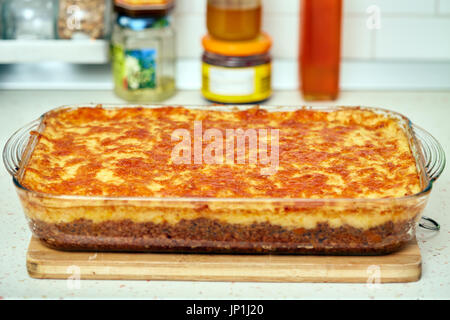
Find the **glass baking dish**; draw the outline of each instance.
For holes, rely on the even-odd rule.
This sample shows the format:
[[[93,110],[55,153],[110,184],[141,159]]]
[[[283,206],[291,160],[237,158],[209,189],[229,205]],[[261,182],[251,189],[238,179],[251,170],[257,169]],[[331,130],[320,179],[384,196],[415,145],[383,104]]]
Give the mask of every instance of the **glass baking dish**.
[[[37,136],[29,131],[43,132],[44,126],[43,120],[46,114],[15,132],[8,141],[3,152],[3,160],[8,171],[11,175],[32,232],[37,237],[49,247],[64,250],[212,253],[277,253],[300,254],[361,255],[385,254],[395,251],[414,238],[417,225],[430,194],[433,182],[439,177],[445,165],[445,157],[442,147],[431,135],[402,115],[388,110],[363,107],[369,110],[397,119],[408,138],[420,177],[421,191],[416,194],[402,197],[370,199],[360,198],[315,199],[295,198],[172,198],[80,196],[47,194],[26,189],[20,182],[23,171],[37,142]],[[293,227],[288,228],[272,223],[274,217],[284,217],[293,221]],[[188,108],[231,111],[230,106],[184,106]],[[313,218],[317,223],[312,228],[296,227],[294,221],[304,221]],[[376,218],[379,223],[366,228],[355,227],[355,221],[368,221]],[[300,107],[282,107],[259,106],[269,111],[294,111]],[[301,107],[312,110],[332,111],[350,107]],[[246,224],[223,223],[224,216],[230,221],[244,216]],[[103,105],[104,108],[118,108],[126,106]],[[169,217],[178,217],[177,223],[172,223]],[[105,220],[97,221],[95,217],[111,217]],[[77,108],[82,106],[74,105],[60,108]],[[246,109],[252,106],[235,106],[239,109]],[[162,106],[142,106],[149,109]],[[95,105],[81,105],[85,107],[95,107]]]

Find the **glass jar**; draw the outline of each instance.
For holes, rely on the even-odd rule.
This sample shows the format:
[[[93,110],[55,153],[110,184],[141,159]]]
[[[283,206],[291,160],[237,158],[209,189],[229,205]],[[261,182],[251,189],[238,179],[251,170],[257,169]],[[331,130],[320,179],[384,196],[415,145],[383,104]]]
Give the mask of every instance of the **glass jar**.
[[[271,87],[271,56],[269,51],[272,43],[271,39],[268,35],[263,33],[255,39],[250,41],[238,41],[234,42],[217,40],[209,35],[205,36],[202,41],[205,50],[202,59],[202,93],[205,98],[210,101],[220,103],[241,104],[262,102],[270,97],[272,92]]]
[[[115,89],[115,93],[120,97],[131,102],[153,102],[165,100],[175,94],[175,42],[174,33],[168,17],[156,18],[152,17],[140,18],[134,18],[122,15],[118,15],[113,31],[112,40],[112,59]]]
[[[261,17],[262,9],[261,0],[208,0],[207,5],[207,27],[209,34],[218,39],[232,41],[236,41],[249,40],[255,38],[260,34],[261,24]]]
[[[301,23],[299,61],[299,73],[301,81],[301,89],[304,99],[308,101],[314,101],[333,100],[337,99],[339,92],[340,64],[341,54],[341,36],[342,14],[342,0],[303,0],[300,19]]]
[[[24,39],[28,40],[43,39],[54,39],[56,34],[56,24],[55,20],[56,4],[55,0],[4,0],[2,13],[3,17],[3,34],[5,39]]]
[[[110,29],[111,5],[111,0],[59,0],[58,17],[58,37],[62,39],[103,39],[108,36]]]

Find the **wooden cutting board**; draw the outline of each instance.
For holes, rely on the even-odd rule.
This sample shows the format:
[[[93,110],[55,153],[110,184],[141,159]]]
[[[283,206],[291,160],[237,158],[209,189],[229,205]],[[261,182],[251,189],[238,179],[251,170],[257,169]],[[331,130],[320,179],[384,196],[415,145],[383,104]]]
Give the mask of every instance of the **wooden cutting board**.
[[[44,246],[39,240],[33,237],[30,242],[27,255],[27,267],[29,275],[34,278],[57,279],[65,279],[76,277],[83,279],[161,280],[218,281],[287,282],[335,282],[370,283],[405,282],[419,281],[421,274],[421,257],[419,248],[415,240],[398,252],[383,256],[306,256],[284,255],[233,255],[187,254],[133,253],[67,252],[54,250]]]

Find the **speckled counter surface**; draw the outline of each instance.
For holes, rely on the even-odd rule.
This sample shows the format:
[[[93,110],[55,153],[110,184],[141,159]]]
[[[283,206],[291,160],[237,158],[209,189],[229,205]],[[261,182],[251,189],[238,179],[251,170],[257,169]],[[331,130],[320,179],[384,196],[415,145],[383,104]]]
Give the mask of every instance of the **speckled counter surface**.
[[[97,281],[87,280],[81,281],[79,287],[65,280],[39,280],[30,278],[27,273],[25,263],[26,252],[31,234],[29,230],[11,179],[4,166],[0,164],[0,299],[23,298],[27,299],[132,298],[157,299],[353,299],[450,299],[450,219],[448,212],[450,205],[450,167],[446,169],[435,185],[424,213],[440,222],[441,226],[440,232],[430,232],[419,228],[417,235],[423,261],[423,273],[420,282],[402,284],[380,284],[376,285],[360,284],[265,283],[211,282],[151,281]],[[440,141],[448,157],[450,157],[450,92],[343,92],[339,100],[331,105],[361,105],[387,108],[405,114],[415,123],[429,131]],[[108,91],[0,91],[0,145],[2,149],[11,134],[17,129],[52,108],[62,105],[84,103],[124,103]],[[305,104],[298,92],[277,92],[267,104],[274,105],[301,105]],[[165,104],[206,104],[197,91],[187,91],[179,93]]]

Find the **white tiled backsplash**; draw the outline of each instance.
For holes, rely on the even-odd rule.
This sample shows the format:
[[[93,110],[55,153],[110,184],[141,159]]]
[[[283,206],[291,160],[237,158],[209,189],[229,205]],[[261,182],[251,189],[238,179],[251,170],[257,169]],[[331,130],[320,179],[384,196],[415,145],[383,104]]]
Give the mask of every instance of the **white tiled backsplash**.
[[[341,66],[340,85],[343,90],[450,90],[450,0],[343,0],[344,7],[342,47],[343,59]],[[298,63],[300,0],[262,0],[264,6],[263,29],[271,35],[274,42],[272,50],[273,59],[272,78],[272,87],[276,90],[295,90],[299,88]],[[27,64],[7,65],[0,65],[0,89],[113,89],[109,65],[104,65],[83,67],[68,65],[63,68],[59,65],[53,66],[58,72],[53,74],[42,66],[42,70],[36,66]],[[202,53],[201,38],[206,32],[206,0],[177,0],[173,20],[177,33],[177,88],[187,90],[198,90],[201,86],[201,57]],[[380,20],[372,19],[379,13]],[[373,25],[367,22],[380,22]]]
[[[383,61],[393,60],[410,61],[450,61],[450,0],[343,0],[344,4],[343,31],[343,45],[342,52],[344,60]],[[272,52],[275,59],[296,59],[298,54],[300,0],[263,0],[263,30],[267,32],[272,36],[274,41]],[[205,15],[206,7],[206,0],[177,0],[174,17],[174,21],[177,31],[177,49],[179,58],[200,58],[202,51],[200,40],[206,32]],[[368,28],[367,23],[374,11],[367,12],[369,7],[380,12],[379,28]],[[199,45],[192,45],[196,40]]]

